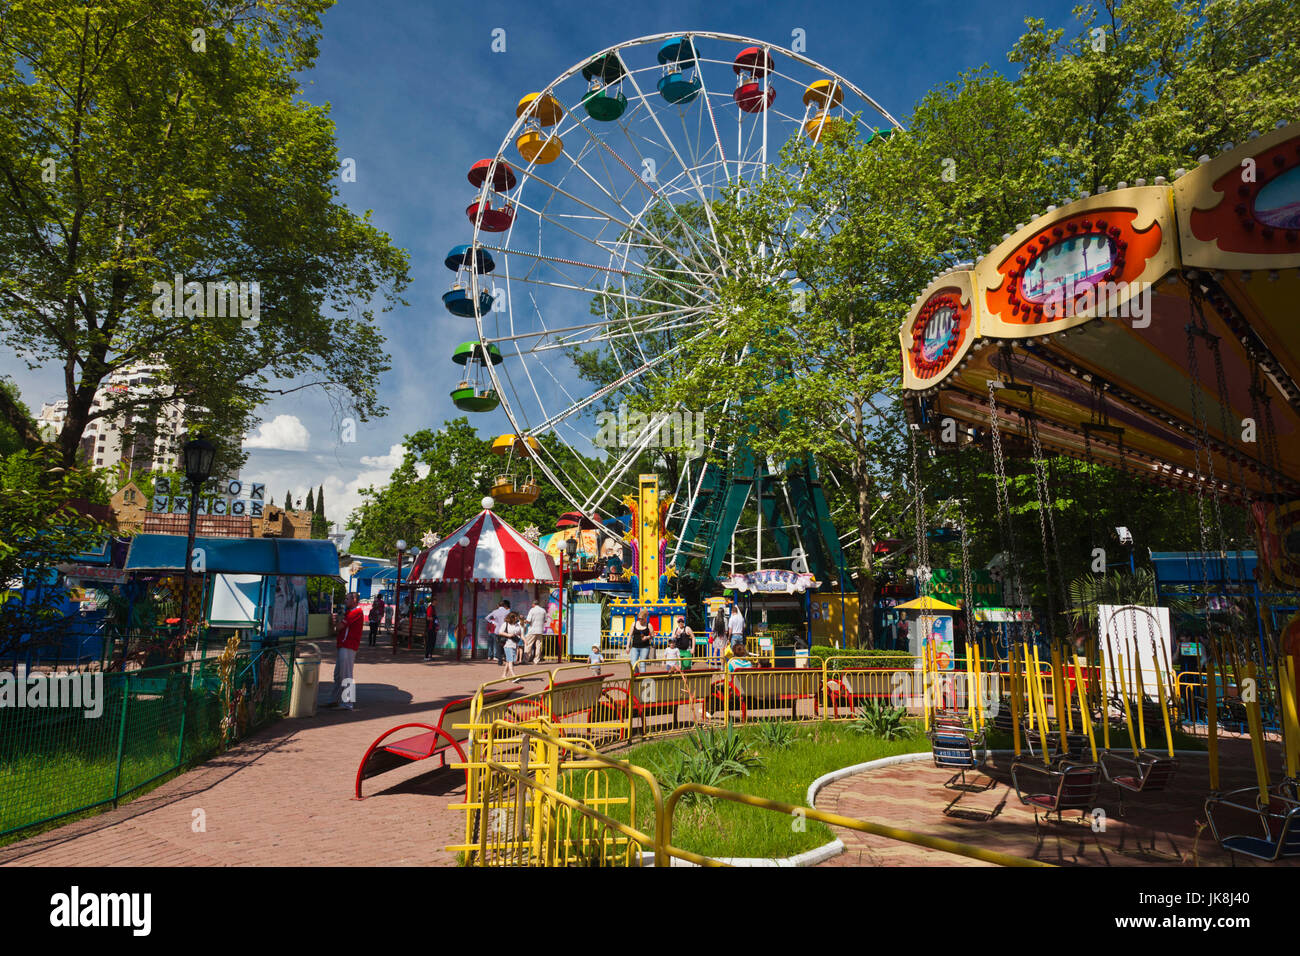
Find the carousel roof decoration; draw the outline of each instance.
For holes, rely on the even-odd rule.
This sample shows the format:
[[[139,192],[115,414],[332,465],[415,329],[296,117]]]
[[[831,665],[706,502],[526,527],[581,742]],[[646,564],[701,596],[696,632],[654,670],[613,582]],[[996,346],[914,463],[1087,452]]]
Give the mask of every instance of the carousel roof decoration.
[[[965,263],[935,277],[919,297],[899,332],[908,413],[914,422],[931,427],[951,418],[967,433],[988,434],[992,394],[1004,440],[1025,439],[1032,417],[1045,450],[1128,470],[1153,483],[1244,497],[1300,495],[1300,328],[1294,317],[1300,297],[1300,124],[1291,124],[1199,160],[1197,168],[1084,195],[1017,227],[976,263]],[[1243,426],[1253,421],[1259,438]]]
[[[539,547],[493,512],[489,506],[433,547],[423,550],[412,564],[410,580],[414,582],[441,582],[472,583],[482,585],[558,583],[559,575],[554,561]],[[490,499],[485,499],[485,505],[490,505]]]

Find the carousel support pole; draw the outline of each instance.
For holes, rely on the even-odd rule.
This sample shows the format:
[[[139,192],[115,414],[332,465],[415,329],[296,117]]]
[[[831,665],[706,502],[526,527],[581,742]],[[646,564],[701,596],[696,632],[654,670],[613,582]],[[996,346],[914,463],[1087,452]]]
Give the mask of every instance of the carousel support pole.
[[[479,588],[475,586],[473,593],[471,621],[470,626],[470,659],[474,661],[477,657],[477,623],[478,619],[477,608],[478,604]]]

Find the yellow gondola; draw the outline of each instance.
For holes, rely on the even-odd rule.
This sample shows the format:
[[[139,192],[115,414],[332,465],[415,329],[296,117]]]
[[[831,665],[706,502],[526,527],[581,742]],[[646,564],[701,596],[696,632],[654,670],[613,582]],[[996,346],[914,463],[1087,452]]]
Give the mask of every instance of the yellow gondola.
[[[492,440],[491,453],[507,458],[502,474],[497,477],[490,492],[493,498],[503,504],[529,504],[537,500],[540,494],[540,488],[532,474],[532,461],[541,448],[536,437],[507,434]],[[529,473],[526,479],[518,480],[510,465],[516,457],[529,460]]]
[[[563,142],[556,131],[545,129],[557,124],[563,116],[563,109],[559,102],[548,93],[529,93],[520,100],[516,109],[516,117],[526,117],[523,130],[516,140],[516,147],[521,155],[527,162],[540,165],[550,163],[559,158],[563,151]]]

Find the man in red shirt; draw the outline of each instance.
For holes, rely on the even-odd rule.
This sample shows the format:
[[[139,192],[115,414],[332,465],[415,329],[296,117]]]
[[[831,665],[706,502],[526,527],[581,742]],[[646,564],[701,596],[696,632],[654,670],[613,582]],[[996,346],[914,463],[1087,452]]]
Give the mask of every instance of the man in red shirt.
[[[335,691],[334,698],[327,706],[353,710],[355,702],[355,683],[353,677],[353,668],[365,622],[365,615],[359,604],[359,594],[350,591],[345,597],[345,609],[336,631],[337,647],[337,657],[334,675]]]

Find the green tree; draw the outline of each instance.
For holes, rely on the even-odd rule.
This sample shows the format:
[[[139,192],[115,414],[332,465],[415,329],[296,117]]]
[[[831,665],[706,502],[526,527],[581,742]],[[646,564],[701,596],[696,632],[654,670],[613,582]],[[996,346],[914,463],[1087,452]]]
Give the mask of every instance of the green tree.
[[[503,473],[504,461],[491,453],[491,442],[480,437],[465,417],[445,422],[440,430],[423,429],[404,438],[405,457],[384,487],[362,489],[362,505],[351,515],[348,527],[357,530],[352,549],[357,553],[381,555],[390,553],[399,538],[416,545],[426,530],[445,536],[479,512],[496,476]],[[541,480],[539,498],[531,504],[495,505],[496,512],[521,531],[535,525],[543,535],[553,530],[557,519],[571,507],[549,483]],[[582,462],[550,434],[539,439],[544,448],[569,474],[582,473],[581,464],[594,469],[594,462]],[[517,482],[529,472],[527,463],[516,460],[511,466]]]
[[[6,456],[25,447],[24,433],[35,432],[36,426],[26,405],[22,402],[18,386],[13,380],[7,377],[0,377],[0,392],[5,393],[6,399],[0,400],[10,403],[13,409],[13,415],[20,419],[17,428],[10,420],[0,419],[0,457]]]
[[[306,502],[304,506],[304,509],[315,514],[316,510],[314,499],[314,489],[309,487],[307,494]]]
[[[57,644],[67,630],[68,621],[59,607],[66,592],[59,586],[57,566],[100,541],[106,529],[77,509],[78,500],[101,501],[106,497],[101,479],[90,471],[62,468],[51,450],[41,449],[34,452],[18,451],[0,460],[0,580],[7,590],[0,591],[0,660],[10,659],[21,645],[32,650]]]
[[[324,0],[288,0],[252,4],[231,0],[117,0],[110,4],[23,1],[5,4],[0,33],[0,328],[22,359],[64,368],[68,418],[56,441],[63,466],[72,467],[86,425],[96,416],[155,411],[174,399],[187,402],[186,416],[220,444],[219,459],[235,469],[243,460],[239,439],[255,421],[255,407],[277,394],[315,387],[324,389],[361,421],[384,412],[375,388],[387,365],[370,301],[379,296],[389,309],[407,283],[407,256],[364,216],[355,215],[338,200],[339,162],[327,108],[305,103],[297,76],[315,62]],[[157,363],[153,392],[122,394],[97,411],[90,409],[96,391],[110,374],[139,362]],[[41,442],[8,392],[0,391],[0,417],[33,449]],[[257,283],[259,315],[230,314],[233,304],[214,290],[225,283],[245,283],[244,312],[251,312]],[[161,292],[179,276],[206,289],[178,304]]]

